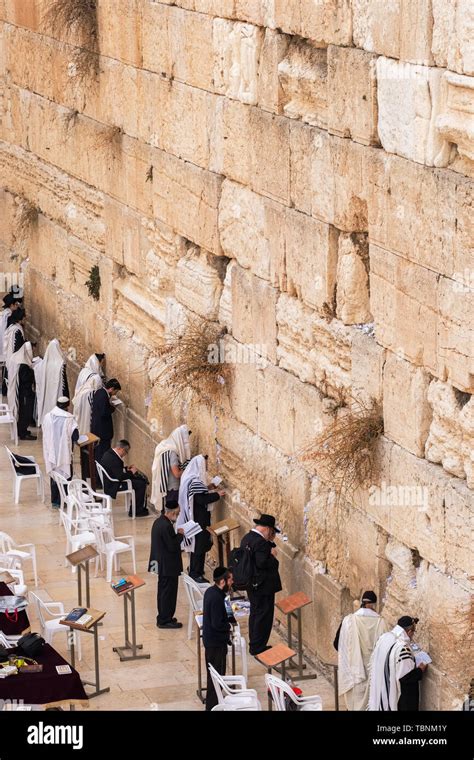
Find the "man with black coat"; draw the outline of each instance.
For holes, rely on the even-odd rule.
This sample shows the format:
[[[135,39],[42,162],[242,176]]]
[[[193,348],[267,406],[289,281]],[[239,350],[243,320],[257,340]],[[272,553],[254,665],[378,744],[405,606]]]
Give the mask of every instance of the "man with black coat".
[[[225,598],[229,592],[232,584],[232,573],[225,567],[219,566],[214,569],[213,575],[214,585],[207,589],[204,595],[203,606],[203,623],[202,634],[205,651],[205,658],[207,674],[206,711],[211,711],[218,701],[209,668],[210,663],[220,675],[225,675],[228,646],[231,642],[230,640],[231,622],[226,609]]]
[[[282,589],[281,580],[279,574],[279,562],[276,556],[276,546],[273,540],[280,531],[276,526],[274,516],[263,513],[259,519],[254,519],[255,527],[242,538],[241,548],[249,547],[251,551],[254,569],[254,579],[252,584],[247,590],[250,606],[249,629],[249,650],[251,655],[256,655],[270,648],[268,644],[272,629],[274,614],[275,594]]]
[[[171,501],[165,504],[164,512],[153,524],[151,534],[151,548],[148,572],[158,573],[157,606],[158,611],[157,626],[161,629],[177,629],[182,628],[182,623],[178,622],[174,615],[176,608],[178,589],[178,579],[183,570],[181,551],[181,543],[183,539],[184,531],[181,527],[176,533],[174,527],[179,514],[179,504]]]
[[[104,477],[104,493],[116,499],[117,493],[127,488],[126,480],[130,480],[135,494],[135,499],[136,517],[147,516],[149,513],[145,505],[145,500],[147,481],[144,476],[140,475],[136,467],[132,465],[128,467],[125,466],[124,457],[129,453],[130,445],[127,440],[120,440],[115,447],[105,452],[100,463],[106,472],[113,480]],[[128,517],[132,516],[131,510]]]
[[[112,415],[116,410],[112,402],[113,397],[121,390],[121,386],[117,379],[111,379],[106,382],[105,387],[101,388],[94,392],[92,403],[90,432],[101,438],[94,450],[95,460],[101,463],[102,458],[106,451],[110,450],[114,433],[114,429]]]

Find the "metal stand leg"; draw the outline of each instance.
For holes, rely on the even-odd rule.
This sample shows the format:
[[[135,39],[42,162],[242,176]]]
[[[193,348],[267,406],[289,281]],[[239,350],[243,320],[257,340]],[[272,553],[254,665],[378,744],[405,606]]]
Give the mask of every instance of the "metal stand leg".
[[[335,701],[335,711],[339,711],[339,703],[338,682],[338,666],[334,665],[334,679]]]
[[[197,643],[197,656],[198,678],[198,684],[197,695],[200,700],[204,705],[205,701],[205,697],[203,697],[203,692],[206,691],[207,693],[207,687],[202,687],[202,674],[201,651],[201,631],[197,625],[197,633],[196,637]]]
[[[97,624],[93,625],[94,645],[95,674],[95,682],[83,681],[83,684],[95,687],[95,691],[92,693],[87,695],[89,699],[93,698],[101,694],[106,693],[110,691],[110,687],[100,688],[99,656],[98,643],[98,637]]]
[[[293,648],[292,639],[293,641],[292,626],[292,617],[295,617],[297,621],[297,650],[298,662],[296,663],[293,658],[289,660],[287,670],[297,670],[299,675],[293,676],[299,680],[307,680],[316,678],[317,674],[309,674],[305,675],[303,672],[307,667],[303,660],[303,645],[302,622],[302,609],[300,608],[295,611],[287,614],[288,628],[288,647]]]
[[[125,642],[123,647],[113,647],[113,651],[118,653],[121,662],[142,659],[150,659],[150,654],[137,654],[138,650],[143,649],[143,644],[136,644],[136,630],[135,601],[134,590],[124,594],[124,626]],[[131,609],[131,626],[132,642],[130,642],[129,637],[128,612],[128,602],[130,603]]]

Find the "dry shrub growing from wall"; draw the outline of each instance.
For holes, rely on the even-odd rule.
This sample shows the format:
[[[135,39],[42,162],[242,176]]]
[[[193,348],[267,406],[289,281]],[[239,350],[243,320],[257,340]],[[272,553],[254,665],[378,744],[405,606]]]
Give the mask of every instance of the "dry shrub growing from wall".
[[[97,50],[98,36],[97,5],[96,0],[48,0],[43,17],[43,21],[46,27],[55,35],[59,37],[69,37],[76,34],[80,40],[80,46],[74,50],[71,62],[71,72],[78,82],[84,85],[93,83],[98,73],[99,67],[99,58]]]
[[[122,128],[117,126],[107,126],[102,128],[96,139],[94,144],[97,149],[110,150],[113,155],[119,152],[121,145],[124,132]]]
[[[39,211],[38,207],[22,196],[17,196],[17,207],[13,223],[12,235],[14,242],[22,241],[25,240],[32,226],[37,223]]]
[[[377,442],[383,432],[383,419],[381,407],[374,399],[368,402],[353,398],[350,406],[341,410],[338,415],[323,432],[302,451],[302,459],[314,467],[315,472],[327,486],[334,490],[337,501],[349,498],[356,488],[365,484],[373,479],[375,466],[375,451]]]
[[[195,317],[187,323],[183,333],[174,333],[158,353],[162,361],[162,366],[157,375],[157,381],[167,388],[172,401],[188,399],[195,394],[201,401],[210,405],[219,402],[226,390],[226,384],[230,377],[230,366],[220,361],[219,345],[226,331],[220,325]]]

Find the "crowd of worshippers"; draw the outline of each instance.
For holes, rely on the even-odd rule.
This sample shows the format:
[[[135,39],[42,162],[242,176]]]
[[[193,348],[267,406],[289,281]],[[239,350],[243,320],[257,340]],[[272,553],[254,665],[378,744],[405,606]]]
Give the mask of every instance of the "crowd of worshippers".
[[[428,656],[422,657],[420,647],[413,642],[418,618],[407,615],[402,616],[391,630],[383,617],[376,612],[377,595],[369,589],[362,596],[360,607],[357,611],[344,617],[335,637],[334,646],[338,653],[338,672],[339,694],[344,696],[347,709],[351,711],[419,711],[419,686],[427,666]]]
[[[4,308],[0,316],[0,346],[3,371],[2,392],[15,419],[20,440],[37,440],[30,427],[42,427],[46,474],[60,474],[66,481],[72,479],[72,451],[80,436],[92,434],[97,438],[93,456],[103,469],[103,491],[113,498],[131,482],[134,491],[137,517],[148,515],[147,500],[148,478],[134,466],[124,464],[131,447],[127,440],[119,440],[113,447],[115,414],[121,387],[118,379],[105,377],[105,353],[92,353],[78,375],[71,410],[65,357],[57,339],[51,340],[42,358],[32,356],[36,344],[25,339],[23,299],[12,291],[3,298]],[[156,446],[152,468],[151,502],[160,514],[152,526],[149,570],[158,574],[157,601],[157,626],[162,629],[179,629],[183,625],[175,617],[179,577],[183,570],[182,551],[189,556],[188,574],[196,583],[209,583],[204,574],[206,556],[214,543],[209,529],[214,504],[226,493],[208,479],[206,454],[191,456],[190,429],[182,424]],[[419,709],[419,684],[427,665],[414,659],[416,647],[412,642],[418,619],[404,615],[390,632],[384,619],[375,610],[377,598],[373,590],[363,594],[360,610],[343,618],[334,642],[339,660],[339,692],[344,695],[348,710],[402,711]],[[254,528],[243,537],[240,547],[251,553],[253,570],[252,579],[246,590],[250,605],[249,630],[249,651],[253,656],[266,651],[273,626],[275,594],[282,589],[275,539],[279,532],[273,515],[263,514],[254,520]],[[219,567],[214,570],[213,582],[204,595],[203,633],[206,661],[224,676],[233,620],[224,602],[233,582],[231,569]],[[211,677],[208,673],[206,709],[210,711],[217,701]],[[60,494],[56,481],[51,477],[51,503],[54,508],[60,508]],[[183,526],[191,521],[198,523],[202,531],[187,539]],[[81,463],[82,477],[88,477],[88,460],[83,457]],[[27,457],[15,456],[27,475]]]

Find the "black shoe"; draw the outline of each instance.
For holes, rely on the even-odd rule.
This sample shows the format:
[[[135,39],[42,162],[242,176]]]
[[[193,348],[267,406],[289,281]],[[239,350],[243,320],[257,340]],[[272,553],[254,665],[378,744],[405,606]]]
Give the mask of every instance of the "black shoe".
[[[32,435],[31,433],[28,433],[24,436],[20,436],[20,440],[37,440],[37,436]]]
[[[251,650],[250,648],[249,652],[251,655],[252,656],[256,656],[270,649],[272,649],[272,646],[268,645],[263,648],[258,650],[259,651]]]
[[[162,624],[158,624],[158,628],[163,629],[179,629],[183,627],[183,624],[177,621],[176,622],[170,621],[170,622]]]
[[[191,575],[192,580],[193,580],[198,584],[202,584],[209,583],[209,581],[202,576],[198,577],[192,577]]]

